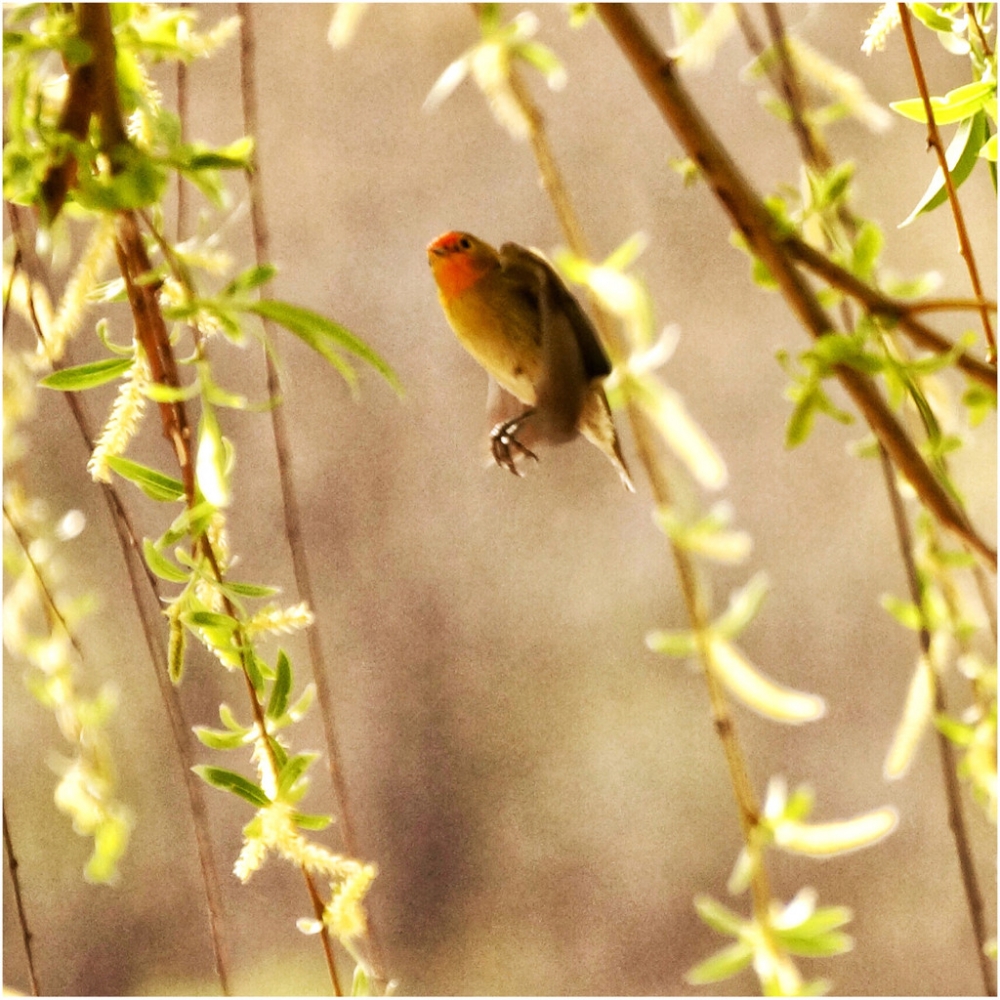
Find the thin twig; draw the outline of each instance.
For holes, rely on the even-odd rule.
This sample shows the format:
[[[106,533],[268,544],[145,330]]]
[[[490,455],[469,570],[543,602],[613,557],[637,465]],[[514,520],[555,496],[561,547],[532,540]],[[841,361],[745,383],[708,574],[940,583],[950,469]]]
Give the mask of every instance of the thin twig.
[[[986,38],[975,12],[975,5],[972,3],[965,3],[966,12],[969,23],[973,26],[978,37],[983,50],[984,55],[988,58],[992,57],[992,50]]]
[[[23,902],[20,883],[19,868],[19,863],[15,854],[9,829],[6,811],[6,803],[4,799],[2,809],[3,835],[5,851],[13,888],[22,940],[24,946],[32,995],[39,996],[40,990],[35,967],[32,944],[33,935],[29,928]]]
[[[918,314],[923,312],[979,310],[984,303],[991,312],[997,312],[997,304],[995,300],[986,299],[981,303],[971,299],[953,298],[942,298],[919,301],[907,306],[907,311],[911,314]]]
[[[629,4],[597,4],[598,13],[625,54],[663,116],[698,167],[751,249],[769,270],[799,321],[811,335],[819,339],[836,328],[794,263],[768,211],[691,100],[675,72],[674,62],[661,51]],[[869,376],[847,365],[836,365],[834,372],[896,464],[937,519],[976,550],[996,572],[996,551],[975,531],[967,516],[939,482]]]
[[[20,525],[14,519],[5,501],[2,505],[3,515],[16,539],[28,564],[32,570],[39,590],[44,598],[49,613],[57,622],[81,661],[84,659],[83,652],[75,633],[71,630],[55,600],[50,587],[41,568],[36,562],[31,554],[29,541],[25,538]]]
[[[919,304],[910,304],[890,297],[855,276],[798,236],[790,233],[782,239],[791,256],[829,283],[862,303],[869,312],[896,321],[903,332],[920,348],[942,354],[954,351],[954,344],[918,319],[915,314],[919,311]],[[996,392],[997,388],[997,370],[995,364],[984,362],[962,351],[955,357],[955,364],[966,374]],[[977,301],[973,306],[978,310],[980,305]]]
[[[315,613],[316,603],[307,554],[303,540],[299,500],[293,472],[293,461],[279,371],[271,350],[264,350],[273,435],[282,497],[286,535],[298,594]],[[360,857],[350,805],[349,793],[343,770],[328,670],[322,646],[320,630],[317,625],[307,630],[306,635],[326,745],[328,768],[339,815],[341,835],[345,852],[355,858]],[[256,73],[256,47],[252,4],[238,3],[237,8],[240,18],[240,84],[245,135],[259,136]],[[255,151],[252,166],[247,172],[252,230],[256,261],[259,267],[270,260],[269,233],[264,205],[259,161]],[[368,938],[372,979],[382,987],[386,982],[380,944],[376,931],[369,919]],[[268,319],[262,319],[266,335],[273,343],[276,328]]]
[[[979,310],[989,350],[990,359],[996,362],[996,343],[980,280],[977,264],[965,224],[964,215],[947,161],[945,148],[936,124],[927,84],[913,32],[910,13],[905,3],[897,3],[901,24],[919,93],[923,103],[927,121],[928,134],[927,139],[928,146],[934,149],[942,172],[953,216],[961,253],[965,261],[975,298],[980,304]]]
[[[986,952],[988,933],[985,920],[983,896],[975,866],[963,807],[953,746],[947,736],[935,726],[935,730],[947,806],[948,822],[954,841],[964,890],[975,939],[977,956],[987,996],[995,996],[997,991],[996,974],[992,960]],[[918,639],[922,654],[928,657],[931,647],[930,630],[925,619],[925,599],[913,552],[913,540],[892,464],[884,449],[880,447],[879,452],[898,542],[905,569],[910,598],[920,615]],[[932,669],[936,715],[947,714],[946,697],[940,675]]]

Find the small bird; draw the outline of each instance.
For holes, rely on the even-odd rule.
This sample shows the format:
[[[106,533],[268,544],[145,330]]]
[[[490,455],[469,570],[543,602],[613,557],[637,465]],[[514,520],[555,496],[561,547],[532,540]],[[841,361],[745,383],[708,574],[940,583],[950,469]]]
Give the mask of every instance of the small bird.
[[[612,368],[591,322],[553,268],[540,254],[514,243],[504,243],[499,251],[471,234],[453,231],[443,234],[427,246],[428,259],[445,315],[460,342],[491,376],[487,410],[495,422],[490,435],[492,455],[497,464],[520,476],[515,460],[521,457],[538,459],[530,447],[536,442],[563,443],[581,433],[609,458],[627,490],[635,490],[623,458],[602,382]]]

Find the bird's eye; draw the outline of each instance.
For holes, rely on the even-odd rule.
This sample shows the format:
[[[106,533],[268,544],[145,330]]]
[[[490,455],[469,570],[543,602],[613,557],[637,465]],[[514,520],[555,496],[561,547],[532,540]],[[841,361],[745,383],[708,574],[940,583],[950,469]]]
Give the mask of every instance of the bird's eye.
[[[471,242],[468,237],[463,236],[459,239],[458,243],[459,247],[463,250],[470,250],[472,246]]]

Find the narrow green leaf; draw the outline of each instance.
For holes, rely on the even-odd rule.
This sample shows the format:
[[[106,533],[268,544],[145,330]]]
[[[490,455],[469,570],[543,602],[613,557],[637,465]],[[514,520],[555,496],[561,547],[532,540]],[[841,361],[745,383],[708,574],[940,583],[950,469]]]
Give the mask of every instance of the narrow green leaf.
[[[972,171],[987,136],[986,114],[980,110],[973,116],[962,121],[946,152],[946,160],[953,183],[956,189],[965,181]],[[938,167],[927,189],[910,214],[897,228],[902,228],[908,225],[921,214],[928,212],[942,204],[947,198],[947,187],[942,170]]]
[[[109,456],[107,462],[112,469],[124,478],[136,484],[151,499],[163,502],[171,502],[184,499],[184,487],[180,481],[141,464],[118,456]]]
[[[306,814],[297,812],[293,814],[293,821],[301,828],[311,830],[321,830],[326,828],[332,823],[332,816],[321,814]]]
[[[923,617],[919,608],[913,603],[896,597],[890,594],[881,595],[880,603],[884,609],[904,627],[914,631],[919,631],[923,624]]]
[[[759,612],[770,589],[770,583],[765,571],[759,571],[745,585],[732,593],[726,611],[714,622],[713,629],[726,639],[734,638],[749,625]]]
[[[973,82],[951,91],[943,97],[931,97],[930,102],[935,121],[938,126],[950,124],[969,118],[981,110],[996,90],[996,82]],[[925,124],[927,119],[923,101],[920,97],[889,103],[892,109],[907,118]]]
[[[62,391],[78,391],[88,389],[114,380],[129,370],[134,362],[133,357],[105,359],[55,371],[40,380],[39,384],[46,388]]]
[[[895,732],[883,769],[884,776],[891,780],[901,778],[910,766],[920,741],[933,719],[934,707],[934,696],[937,680],[933,668],[925,655],[920,655],[905,700],[902,718]]]
[[[224,443],[220,427],[212,406],[203,403],[196,456],[196,472],[198,485],[206,500],[218,508],[228,507],[231,497],[228,473],[227,450]]]
[[[909,4],[912,14],[926,26],[933,31],[950,33],[954,31],[955,25],[952,19],[939,12],[931,4],[919,2]]]
[[[850,935],[839,931],[832,931],[828,933],[811,936],[803,935],[796,930],[788,932],[779,930],[775,932],[783,945],[791,954],[806,957],[830,957],[845,953],[853,949],[854,944],[853,939]]]
[[[244,745],[244,735],[238,732],[218,730],[203,726],[195,726],[193,730],[198,740],[211,749],[224,750],[236,749]]]
[[[229,615],[203,610],[197,610],[184,613],[181,617],[185,623],[193,627],[222,629],[232,632],[237,626],[236,620]]]
[[[288,703],[288,698],[292,684],[292,673],[289,659],[283,650],[279,650],[276,668],[276,675],[266,711],[268,717],[274,719],[280,718],[285,713]]]
[[[748,707],[762,715],[775,721],[796,725],[817,720],[825,714],[826,708],[823,699],[813,694],[795,690],[773,681],[757,669],[742,653],[737,647],[711,631],[709,635],[711,667],[730,693]]]
[[[354,381],[353,371],[336,352],[333,348],[341,348],[357,356],[376,369],[397,392],[401,391],[399,380],[392,368],[380,356],[346,328],[315,312],[283,301],[264,299],[240,307],[280,324],[338,367],[352,385]]]
[[[258,808],[262,808],[270,804],[270,800],[260,786],[237,773],[222,768],[205,765],[196,765],[192,769],[195,773],[209,784],[215,787],[232,792]]]
[[[231,281],[222,292],[220,296],[228,298],[240,293],[252,290],[264,284],[273,278],[277,272],[277,268],[271,264],[262,264],[250,268],[244,271]]]
[[[898,815],[892,807],[883,808],[846,820],[821,823],[803,823],[791,820],[779,820],[774,827],[775,845],[787,851],[812,857],[832,857],[870,846],[882,839],[894,830],[898,822]]]
[[[310,766],[318,757],[318,753],[303,753],[289,757],[282,767],[278,779],[278,794],[283,795],[289,793],[293,787],[302,777]]]
[[[705,985],[731,978],[750,966],[754,952],[748,943],[740,941],[717,952],[685,973],[684,978],[691,985]]]
[[[693,632],[685,630],[658,630],[647,633],[646,644],[651,650],[671,657],[687,657],[695,655],[697,648],[697,643]]]
[[[148,567],[156,576],[174,583],[186,583],[189,575],[178,567],[156,548],[155,544],[148,538],[143,538],[144,557]]]
[[[719,933],[728,936],[739,936],[746,925],[746,921],[738,915],[711,897],[699,894],[694,900],[694,906],[699,916],[706,924]]]
[[[263,585],[231,581],[227,580],[222,586],[222,589],[236,596],[248,598],[265,598],[273,595],[279,592],[279,588]]]

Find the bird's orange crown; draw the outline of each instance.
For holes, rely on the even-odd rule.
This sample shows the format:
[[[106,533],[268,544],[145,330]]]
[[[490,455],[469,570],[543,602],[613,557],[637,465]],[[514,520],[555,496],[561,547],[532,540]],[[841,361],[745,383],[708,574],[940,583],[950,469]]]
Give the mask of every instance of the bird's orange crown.
[[[498,263],[496,252],[491,247],[467,233],[452,231],[439,236],[427,246],[428,259],[441,293],[449,298],[459,295],[473,285],[486,273]]]

